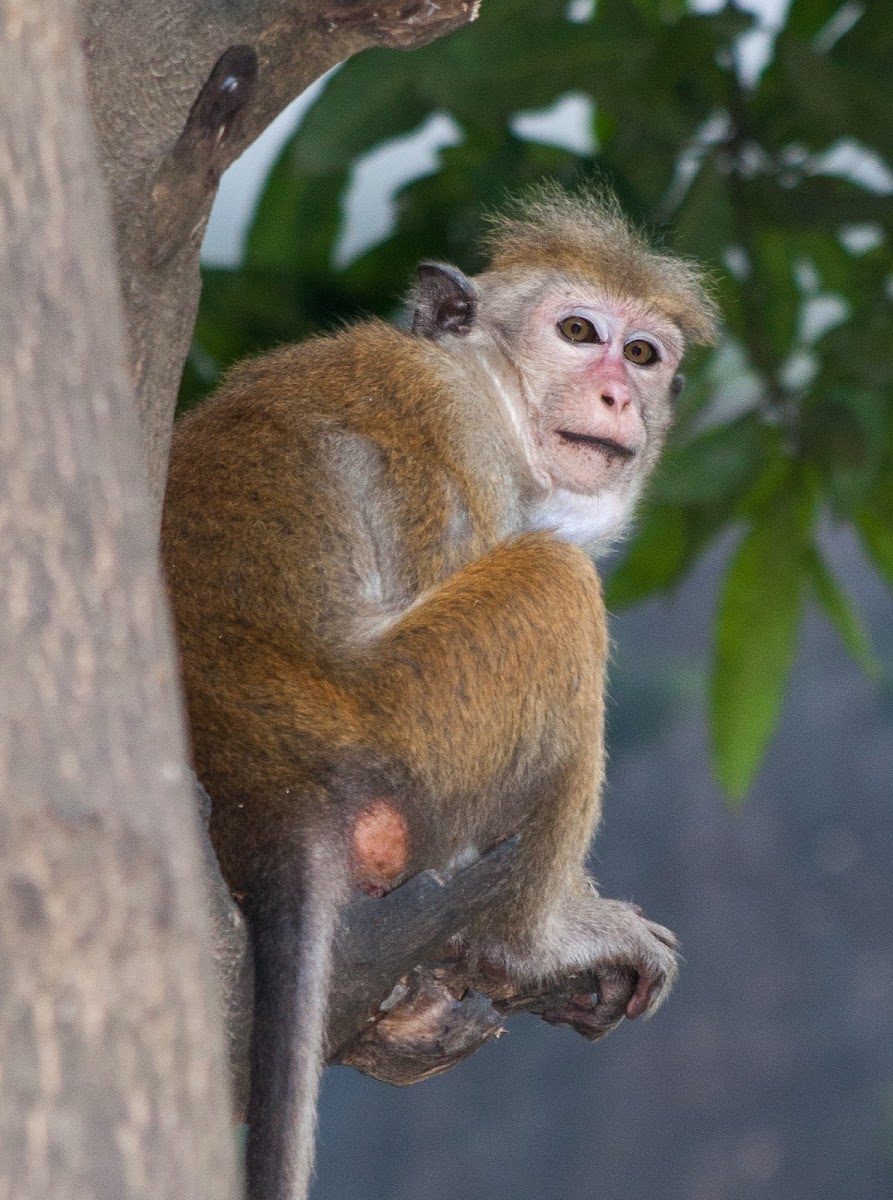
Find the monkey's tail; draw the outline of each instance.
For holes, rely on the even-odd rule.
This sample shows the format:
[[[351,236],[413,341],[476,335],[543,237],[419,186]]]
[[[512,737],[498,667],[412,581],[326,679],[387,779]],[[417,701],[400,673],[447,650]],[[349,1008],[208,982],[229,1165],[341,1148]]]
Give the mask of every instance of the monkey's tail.
[[[344,889],[344,851],[337,838],[315,839],[298,852],[298,871],[293,859],[288,870],[270,872],[251,906],[255,972],[255,1004],[252,1043],[252,1071],[246,1168],[248,1200],[305,1200],[313,1171],[317,1099],[326,1050],[326,1023],[335,932]]]

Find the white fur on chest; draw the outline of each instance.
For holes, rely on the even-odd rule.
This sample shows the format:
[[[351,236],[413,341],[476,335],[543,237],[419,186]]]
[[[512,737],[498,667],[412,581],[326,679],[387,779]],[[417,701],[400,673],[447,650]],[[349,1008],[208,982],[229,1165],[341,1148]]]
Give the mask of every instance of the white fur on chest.
[[[586,495],[563,489],[555,489],[531,511],[529,525],[530,529],[552,529],[561,538],[592,551],[607,550],[624,532],[630,516],[630,502],[611,493],[603,493],[597,496]]]

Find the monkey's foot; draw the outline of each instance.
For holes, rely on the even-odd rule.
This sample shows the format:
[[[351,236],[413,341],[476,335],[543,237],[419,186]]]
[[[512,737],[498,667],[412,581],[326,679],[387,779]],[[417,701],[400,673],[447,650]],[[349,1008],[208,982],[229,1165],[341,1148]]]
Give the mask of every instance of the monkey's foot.
[[[495,1001],[496,1010],[506,1016],[521,1012],[537,1016],[548,1023],[567,1026],[591,1041],[599,1040],[616,1028],[627,1014],[627,1008],[640,985],[634,973],[623,971],[612,972],[604,970],[597,974],[577,974],[555,984],[547,991],[505,996]]]
[[[501,988],[498,982],[477,984],[490,995],[497,1010],[506,1015],[520,1011],[538,1015],[549,1023],[569,1026],[589,1040],[597,1040],[613,1030],[624,1017],[630,1019],[655,1012],[668,994],[678,970],[677,941],[671,931],[645,918],[637,906],[592,895],[573,907],[567,915],[566,935],[579,953],[584,947],[592,965],[541,985]]]
[[[385,1013],[344,1048],[337,1060],[379,1080],[404,1087],[445,1071],[472,1053],[487,1041],[504,1032],[500,1016],[487,996],[471,988],[448,986],[448,967],[416,967],[396,988],[384,1005]]]

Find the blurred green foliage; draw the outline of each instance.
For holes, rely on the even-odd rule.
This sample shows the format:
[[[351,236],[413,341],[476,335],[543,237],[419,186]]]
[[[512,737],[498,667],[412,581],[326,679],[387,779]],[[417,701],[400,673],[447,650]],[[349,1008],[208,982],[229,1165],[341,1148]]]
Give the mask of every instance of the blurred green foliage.
[[[695,13],[681,0],[598,0],[594,13],[573,18],[565,0],[485,0],[480,20],[466,30],[411,54],[367,51],[336,72],[283,152],[267,181],[239,269],[207,269],[196,339],[183,383],[183,404],[191,403],[237,358],[364,313],[392,315],[419,259],[440,257],[473,272],[482,265],[474,249],[483,209],[499,205],[508,190],[548,175],[568,185],[595,176],[613,186],[629,213],[675,249],[712,264],[725,324],[723,344],[691,361],[673,440],[623,560],[609,582],[609,604],[617,607],[675,587],[723,531],[738,537],[719,601],[711,691],[711,721],[717,775],[731,797],[745,794],[776,724],[807,594],[821,606],[858,662],[873,674],[876,658],[844,585],[832,575],[817,538],[817,522],[828,515],[855,528],[878,571],[893,585],[893,326],[889,168],[893,135],[893,16],[881,1],[793,0],[763,72],[750,79],[741,51],[754,19],[731,3],[711,13]],[[384,143],[417,130],[433,114],[449,114],[462,136],[440,155],[440,169],[400,191],[396,226],[386,240],[343,267],[334,263],[346,197],[358,161]],[[591,99],[594,154],[577,153],[519,136],[515,115],[553,105],[570,92]],[[828,152],[844,142],[879,160],[879,185],[843,173]]]

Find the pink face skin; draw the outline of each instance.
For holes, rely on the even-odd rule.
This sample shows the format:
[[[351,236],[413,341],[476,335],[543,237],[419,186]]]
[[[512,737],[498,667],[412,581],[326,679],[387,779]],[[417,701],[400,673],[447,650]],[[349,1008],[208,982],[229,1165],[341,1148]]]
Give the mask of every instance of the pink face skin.
[[[672,417],[670,386],[684,349],[681,332],[665,316],[634,301],[614,297],[580,294],[564,288],[549,295],[534,307],[521,339],[521,368],[527,390],[537,463],[556,488],[583,495],[610,492],[618,496],[641,484],[656,460]]]

